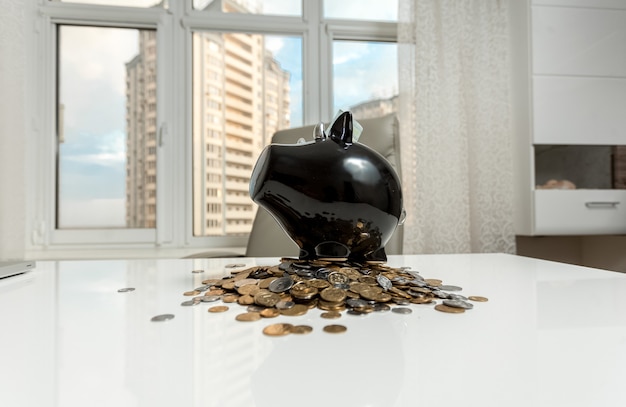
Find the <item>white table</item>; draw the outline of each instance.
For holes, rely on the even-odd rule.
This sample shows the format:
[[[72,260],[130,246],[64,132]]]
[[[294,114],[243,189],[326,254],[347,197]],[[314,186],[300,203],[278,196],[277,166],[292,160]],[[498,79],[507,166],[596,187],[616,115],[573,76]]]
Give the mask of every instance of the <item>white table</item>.
[[[442,279],[444,283],[463,286],[462,294],[487,296],[490,302],[476,303],[474,309],[462,314],[445,314],[425,305],[412,305],[413,314],[375,313],[360,317],[345,314],[338,320],[324,320],[316,309],[304,316],[247,322],[234,321],[244,308],[234,303],[226,313],[212,314],[206,311],[215,302],[182,308],[183,292],[200,285],[203,279],[227,275],[226,264],[243,262],[247,265],[277,265],[277,259],[218,259],[38,262],[34,272],[0,281],[0,407],[158,406],[346,406],[622,406],[626,405],[626,275],[611,272],[501,254],[463,255],[390,256],[388,265],[413,267],[425,277]],[[315,329],[308,335],[273,337],[262,335],[263,326],[278,322],[308,324]],[[345,334],[327,334],[322,327],[337,322],[349,328]],[[151,322],[153,315],[175,313],[173,321]],[[135,287],[135,292],[117,293],[122,287]],[[200,274],[190,273],[197,268],[206,270]]]

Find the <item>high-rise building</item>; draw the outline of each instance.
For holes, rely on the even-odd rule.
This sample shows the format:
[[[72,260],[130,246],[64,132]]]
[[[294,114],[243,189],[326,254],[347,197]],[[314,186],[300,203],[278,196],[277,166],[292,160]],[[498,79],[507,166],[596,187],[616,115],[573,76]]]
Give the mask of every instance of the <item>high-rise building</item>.
[[[289,75],[266,49],[263,34],[195,32],[193,36],[192,89],[192,138],[193,232],[195,236],[243,235],[249,232],[257,209],[249,196],[249,182],[256,159],[275,131],[290,127]],[[128,117],[127,168],[127,226],[132,227],[154,227],[156,194],[156,112],[150,112],[150,106],[156,106],[155,80],[149,85],[147,75],[155,72],[155,60],[151,60],[146,48],[155,44],[142,35],[140,41],[140,54],[127,64],[127,113]],[[238,3],[223,2],[223,6],[241,7]]]
[[[126,150],[126,225],[130,228],[154,228],[156,224],[156,140],[157,127],[156,120],[157,115],[156,106],[156,32],[152,30],[139,30],[139,54],[126,64],[126,127],[127,131]]]

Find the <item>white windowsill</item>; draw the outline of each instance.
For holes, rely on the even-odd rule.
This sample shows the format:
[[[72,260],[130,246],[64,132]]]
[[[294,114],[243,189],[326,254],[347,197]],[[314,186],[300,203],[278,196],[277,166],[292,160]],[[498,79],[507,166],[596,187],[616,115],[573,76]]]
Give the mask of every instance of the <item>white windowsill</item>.
[[[109,248],[103,249],[61,249],[39,250],[31,250],[26,252],[25,259],[30,260],[80,260],[91,259],[95,260],[104,259],[134,259],[157,258],[182,258],[190,256],[197,256],[205,253],[207,258],[212,257],[237,257],[245,255],[245,247],[203,248],[197,247],[195,248],[163,248],[159,249],[151,248],[119,248],[113,249]]]

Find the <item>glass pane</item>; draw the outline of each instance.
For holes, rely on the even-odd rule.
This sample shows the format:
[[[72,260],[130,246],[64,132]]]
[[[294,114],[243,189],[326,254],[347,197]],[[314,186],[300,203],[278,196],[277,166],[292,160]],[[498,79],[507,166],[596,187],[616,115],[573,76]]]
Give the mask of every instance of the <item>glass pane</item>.
[[[89,4],[104,5],[115,6],[136,7],[140,7],[142,8],[158,6],[160,7],[167,8],[167,2],[164,0],[49,0],[55,2],[61,2],[74,3]]]
[[[294,16],[302,16],[302,0],[193,0],[193,6],[195,10],[217,11],[239,13],[245,13],[271,15]]]
[[[156,217],[156,31],[150,30],[72,26],[59,26],[59,37],[59,139],[57,184],[57,228],[129,227],[134,228],[154,228]]]
[[[379,117],[397,110],[398,81],[397,60],[397,43],[353,41],[334,41],[333,46],[333,91],[334,113],[339,109],[350,110],[357,119]]]
[[[302,39],[298,37],[272,36],[256,34],[201,32],[193,34],[193,227],[195,236],[243,235],[249,233],[257,209],[249,197],[248,187],[252,169],[262,149],[270,140],[276,130],[302,125]]]
[[[334,19],[363,20],[386,21],[397,21],[398,5],[398,0],[343,0],[339,1],[335,0],[324,0],[324,17]]]
[[[535,169],[536,189],[626,189],[626,146],[559,145],[535,145]]]

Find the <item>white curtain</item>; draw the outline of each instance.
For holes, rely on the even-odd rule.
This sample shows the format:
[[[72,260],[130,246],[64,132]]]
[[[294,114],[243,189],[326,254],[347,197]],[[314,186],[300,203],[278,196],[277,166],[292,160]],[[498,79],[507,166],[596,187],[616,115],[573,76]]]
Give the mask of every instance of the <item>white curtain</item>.
[[[400,0],[399,42],[401,153],[404,195],[407,217],[404,227],[404,253],[419,253],[515,252],[515,241],[513,222],[512,124],[509,98],[509,39],[508,6],[506,0]]]

